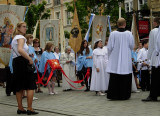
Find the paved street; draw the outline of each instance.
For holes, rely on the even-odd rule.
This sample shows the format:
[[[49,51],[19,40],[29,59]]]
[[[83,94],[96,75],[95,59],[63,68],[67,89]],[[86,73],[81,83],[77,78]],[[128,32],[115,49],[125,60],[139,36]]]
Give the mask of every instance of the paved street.
[[[76,90],[67,92],[63,92],[61,87],[55,87],[56,91],[60,94],[56,95],[48,95],[48,89],[42,87],[42,89],[44,93],[37,93],[34,95],[40,99],[34,101],[33,104],[33,108],[41,114],[37,115],[38,116],[121,116],[137,116],[135,115],[142,116],[160,116],[160,101],[158,102],[151,102],[147,103],[141,102],[141,98],[146,98],[149,92],[132,93],[132,96],[130,100],[122,101],[113,101],[106,99],[106,96],[96,96],[94,92],[85,92],[81,90]],[[5,95],[5,89],[1,87],[0,88],[0,116],[17,116],[16,112],[17,108],[17,106],[16,99],[14,95],[10,96],[9,97]],[[25,108],[26,106],[26,97],[23,101]]]

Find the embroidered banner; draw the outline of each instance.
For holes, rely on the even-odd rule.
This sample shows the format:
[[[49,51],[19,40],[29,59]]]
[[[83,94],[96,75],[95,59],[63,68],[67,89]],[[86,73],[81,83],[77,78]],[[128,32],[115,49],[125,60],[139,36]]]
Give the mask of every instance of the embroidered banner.
[[[23,6],[11,5],[0,5],[0,63],[2,63],[4,65],[8,65],[10,56],[10,50],[11,44],[13,37],[13,32],[18,22],[22,21],[23,20],[26,9],[27,8]]]
[[[108,20],[107,16],[95,16],[93,23],[92,29],[93,27],[92,32],[92,48],[94,45],[94,41],[97,39],[102,39],[103,45],[105,43],[107,28],[107,20]]]
[[[40,20],[40,44],[41,48],[45,48],[45,44],[49,42],[53,43],[54,45],[55,46],[59,46],[59,41],[60,43],[59,38],[59,20]]]
[[[76,54],[78,51],[79,51],[82,40],[81,29],[79,23],[79,21],[76,8],[75,6],[74,13],[74,17],[72,22],[72,26],[70,34],[69,44]]]

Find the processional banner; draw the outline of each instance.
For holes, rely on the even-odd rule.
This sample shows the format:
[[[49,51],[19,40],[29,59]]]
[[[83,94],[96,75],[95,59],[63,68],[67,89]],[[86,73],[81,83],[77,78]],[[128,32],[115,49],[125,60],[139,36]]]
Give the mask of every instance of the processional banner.
[[[11,44],[13,37],[13,33],[16,26],[18,22],[22,21],[23,20],[26,9],[27,8],[23,6],[13,5],[0,5],[0,63],[1,63],[6,66],[8,65],[10,57],[11,51]]]
[[[41,48],[45,48],[46,43],[50,42],[54,44],[54,46],[59,46],[59,41],[60,43],[59,38],[59,20],[40,20],[40,44]]]
[[[76,54],[79,50],[81,45],[82,40],[81,29],[79,23],[79,21],[76,8],[75,6],[74,13],[74,17],[72,22],[72,26],[70,34],[69,44]]]
[[[97,39],[102,39],[103,45],[105,43],[107,28],[107,19],[108,21],[107,16],[95,16],[94,21],[93,19],[92,32],[92,48],[94,45],[94,41]]]

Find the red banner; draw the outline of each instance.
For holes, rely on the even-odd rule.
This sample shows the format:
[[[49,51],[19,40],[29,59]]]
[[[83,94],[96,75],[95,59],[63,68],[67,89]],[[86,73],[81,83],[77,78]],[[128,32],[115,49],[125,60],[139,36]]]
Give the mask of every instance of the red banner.
[[[142,34],[148,34],[149,32],[149,22],[147,21],[139,21],[139,33]]]
[[[56,59],[52,60],[47,60],[46,64],[45,65],[44,73],[42,77],[39,76],[41,75],[39,75],[37,67],[36,66],[38,79],[37,85],[39,83],[43,85],[46,85],[47,85],[51,78],[53,74],[53,71],[56,70],[60,70],[65,77],[65,79],[70,85],[71,86],[76,89],[81,89],[85,86],[83,86],[79,88],[74,87],[70,82],[75,83],[80,83],[84,81],[86,77],[88,82],[88,80],[90,75],[90,70],[88,67],[87,72],[83,80],[73,81],[67,77],[67,76],[61,67],[58,60]],[[48,65],[48,63],[51,69],[51,71],[46,84],[43,83],[42,81],[44,77],[47,70]]]

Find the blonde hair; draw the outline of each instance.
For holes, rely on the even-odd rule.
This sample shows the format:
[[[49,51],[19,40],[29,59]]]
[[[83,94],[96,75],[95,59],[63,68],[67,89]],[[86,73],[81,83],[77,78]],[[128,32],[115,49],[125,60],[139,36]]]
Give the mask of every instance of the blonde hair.
[[[25,35],[23,34],[17,29],[19,28],[23,25],[21,24],[27,24],[25,22],[21,21],[19,23],[18,22],[14,31],[13,36],[14,37],[17,35]]]
[[[31,34],[26,34],[26,36],[25,36],[27,40],[27,44],[29,42],[29,38],[33,37],[33,35]]]
[[[117,22],[117,26],[120,27],[118,26],[123,26],[126,22],[127,21],[123,18],[119,18]]]

